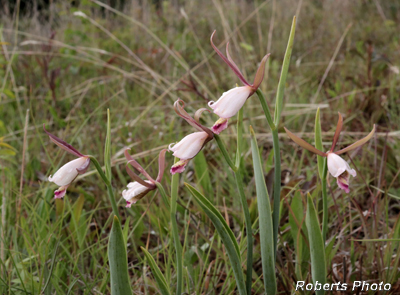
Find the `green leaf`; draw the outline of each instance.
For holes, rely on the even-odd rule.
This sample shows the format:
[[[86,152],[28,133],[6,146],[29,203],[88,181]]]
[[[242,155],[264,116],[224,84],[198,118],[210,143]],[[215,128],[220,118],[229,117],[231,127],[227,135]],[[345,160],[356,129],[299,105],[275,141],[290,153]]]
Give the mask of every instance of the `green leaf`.
[[[259,212],[259,227],[261,250],[262,265],[265,289],[267,295],[274,295],[277,291],[275,272],[275,259],[274,242],[273,225],[271,211],[270,201],[263,171],[258,147],[255,135],[252,127],[250,127],[251,137],[251,145],[253,161],[255,181],[256,185],[258,210]]]
[[[240,253],[238,244],[232,231],[227,224],[225,220],[221,214],[212,204],[209,200],[193,187],[185,182],[185,185],[189,190],[192,195],[196,201],[212,222],[218,233],[219,234],[224,245],[229,258],[236,281],[237,287],[240,295],[247,295],[246,288],[241,263]]]
[[[110,112],[108,108],[107,111],[107,129],[105,145],[104,157],[105,165],[105,174],[108,180],[111,182],[111,135]]]
[[[318,150],[323,151],[322,138],[321,132],[320,113],[320,108],[318,108],[316,113],[315,124],[315,146]],[[318,155],[317,154],[318,170],[319,174],[321,179],[322,179],[323,173],[323,165],[324,159],[322,156]]]
[[[127,252],[124,239],[122,230],[121,225],[117,216],[114,216],[114,219],[109,239],[108,248],[108,256],[110,269],[111,289],[111,295],[132,295],[131,284],[128,273]]]
[[[276,102],[274,118],[274,123],[276,127],[278,126],[283,106],[283,98],[285,85],[291,57],[295,32],[296,22],[296,17],[294,16],[289,37],[289,39],[286,50],[283,63],[281,74],[278,86],[276,98]]]
[[[319,283],[323,285],[326,281],[326,271],[325,252],[325,248],[320,227],[317,214],[312,200],[310,194],[308,194],[307,199],[307,203],[306,224],[309,238],[311,261],[311,269],[312,279],[314,284]],[[315,291],[317,295],[324,294],[324,290]]]
[[[309,251],[306,243],[308,240],[307,231],[304,218],[304,211],[303,204],[301,196],[300,191],[296,191],[293,197],[290,207],[289,219],[289,223],[291,228],[291,233],[294,243],[295,250],[296,254],[296,262],[295,269],[296,275],[298,280],[304,279],[303,273],[305,276],[308,269]]]
[[[171,295],[167,282],[165,278],[150,253],[143,247],[141,247],[141,248],[145,255],[150,265],[153,274],[156,280],[158,286],[162,295]]]

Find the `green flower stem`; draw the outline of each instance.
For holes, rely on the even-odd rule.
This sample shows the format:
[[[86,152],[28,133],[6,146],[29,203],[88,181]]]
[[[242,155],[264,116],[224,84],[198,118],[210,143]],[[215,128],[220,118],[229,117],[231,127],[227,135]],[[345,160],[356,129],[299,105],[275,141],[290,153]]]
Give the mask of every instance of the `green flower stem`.
[[[177,282],[176,293],[177,295],[181,295],[183,292],[183,260],[182,247],[179,236],[178,229],[177,220],[176,222],[177,202],[178,190],[179,174],[177,173],[172,176],[171,187],[170,217],[172,226],[172,234],[174,242],[176,253]],[[156,182],[157,187],[160,193],[164,199],[168,199],[167,195],[163,187],[160,183]],[[175,159],[175,163],[180,159]]]
[[[273,198],[274,202],[273,213],[273,227],[274,239],[275,259],[276,257],[277,247],[277,243],[279,224],[280,195],[281,191],[281,166],[280,151],[278,131],[273,121],[267,104],[264,96],[259,88],[256,92],[262,106],[268,123],[272,131],[273,144],[274,158],[275,169],[274,170],[274,181]]]
[[[239,168],[235,173],[235,177],[237,188],[239,192],[240,199],[244,214],[246,231],[247,241],[247,259],[246,282],[246,286],[247,294],[251,294],[252,281],[253,247],[252,225],[248,206],[246,197],[244,192],[243,181],[243,177]]]
[[[243,178],[240,167],[241,161],[242,142],[243,130],[243,108],[239,110],[237,118],[237,142],[236,165],[235,178],[237,186],[239,193],[240,199],[244,214],[245,220],[246,231],[247,239],[247,261],[246,284],[246,288],[247,294],[251,294],[252,280],[253,249],[253,245],[252,224],[249,210],[246,197],[244,191]]]
[[[268,124],[271,129],[271,130],[275,130],[276,127],[274,123],[268,106],[265,98],[263,94],[260,89],[257,89],[256,94],[257,94],[262,107],[266,117]]]
[[[324,244],[325,244],[328,227],[328,208],[327,189],[327,182],[326,177],[327,179],[327,160],[325,157],[323,168],[321,180],[322,187],[323,207],[323,212],[322,231],[322,235]]]
[[[235,173],[237,169],[237,168],[231,159],[225,147],[225,146],[221,140],[219,135],[215,134],[214,133],[214,138],[215,138],[218,145],[226,161],[230,167]]]
[[[118,208],[115,199],[113,189],[111,183],[107,178],[101,166],[97,160],[94,156],[89,156],[89,157],[91,161],[94,165],[103,181],[107,187],[107,190],[108,194],[111,204],[114,215],[117,216],[118,220],[120,220],[120,215],[119,217]]]
[[[251,294],[252,280],[252,273],[253,251],[253,246],[252,225],[248,206],[246,197],[244,191],[243,178],[242,174],[240,170],[241,154],[242,128],[243,110],[241,109],[238,114],[237,135],[237,145],[236,162],[236,166],[232,161],[223,143],[218,135],[215,135],[216,140],[219,147],[226,161],[235,174],[235,178],[237,187],[239,194],[240,200],[244,214],[247,240],[247,261],[246,284],[246,288],[247,294]]]

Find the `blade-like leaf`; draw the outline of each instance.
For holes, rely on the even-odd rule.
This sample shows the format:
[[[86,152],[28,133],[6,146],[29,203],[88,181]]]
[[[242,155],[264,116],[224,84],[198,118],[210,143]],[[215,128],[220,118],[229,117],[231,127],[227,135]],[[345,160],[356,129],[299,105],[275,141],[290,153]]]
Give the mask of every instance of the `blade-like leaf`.
[[[275,272],[275,261],[274,240],[273,227],[270,202],[263,171],[259,152],[255,135],[253,130],[250,126],[251,136],[251,145],[256,186],[257,196],[257,201],[259,213],[259,227],[261,250],[262,265],[265,289],[267,295],[275,295],[277,290]]]
[[[307,204],[306,223],[308,234],[310,247],[311,263],[311,269],[312,279],[315,284],[320,283],[318,284],[324,285],[326,281],[326,271],[325,252],[325,248],[320,227],[317,214],[312,200],[310,195],[308,194],[307,200]],[[324,295],[324,290],[315,291],[317,295]]]
[[[111,291],[111,295],[132,295],[131,284],[129,279],[127,257],[127,253],[121,225],[117,216],[114,216],[114,219],[109,239],[108,248],[108,256],[110,269]]]
[[[186,183],[184,184],[189,190],[192,195],[196,201],[212,222],[222,240],[229,258],[236,281],[237,287],[240,295],[247,295],[246,288],[241,263],[239,247],[234,235],[232,231],[227,224],[225,220],[219,211],[214,207],[210,201],[192,186]]]
[[[275,126],[278,126],[283,106],[283,98],[287,75],[289,67],[293,44],[295,32],[296,22],[296,17],[294,16],[292,24],[288,42],[284,58],[281,74],[278,86],[276,97],[276,103],[274,117],[274,122]]]
[[[111,135],[110,116],[110,112],[108,108],[107,110],[107,127],[105,145],[104,155],[105,167],[105,174],[108,180],[111,182]]]
[[[372,130],[366,137],[362,138],[364,139],[359,140],[353,144],[339,151],[335,152],[335,154],[339,155],[346,152],[353,150],[358,147],[361,146],[371,139],[375,132],[375,123]]]
[[[305,141],[294,134],[289,130],[285,127],[284,128],[285,130],[288,135],[295,143],[308,150],[311,152],[312,152],[323,157],[326,157],[326,153],[323,152],[317,149],[310,144]]]
[[[320,108],[318,108],[316,113],[315,124],[315,145],[316,149],[321,151],[323,150],[322,139],[321,131],[320,114]],[[324,159],[322,156],[318,155],[317,156],[318,170],[321,179],[322,177],[323,167],[323,163]]]
[[[158,286],[160,290],[159,290],[162,295],[171,295],[167,282],[161,271],[157,265],[155,261],[149,252],[143,247],[141,247],[141,248],[144,253],[151,268],[153,276],[155,277]]]
[[[306,275],[306,271],[308,270],[309,250],[306,242],[308,241],[306,227],[304,217],[304,210],[301,195],[299,191],[296,191],[293,197],[290,207],[289,218],[289,222],[291,230],[291,234],[293,239],[296,253],[296,264],[295,268],[297,279],[300,280],[304,279],[304,275]]]

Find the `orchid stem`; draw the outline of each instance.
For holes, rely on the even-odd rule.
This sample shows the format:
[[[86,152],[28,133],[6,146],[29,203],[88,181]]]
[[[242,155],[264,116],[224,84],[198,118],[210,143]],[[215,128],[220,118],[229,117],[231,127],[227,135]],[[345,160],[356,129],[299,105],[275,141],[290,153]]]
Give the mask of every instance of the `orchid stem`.
[[[218,145],[226,161],[230,167],[235,173],[237,169],[237,168],[231,159],[227,151],[225,146],[221,140],[219,135],[215,134],[214,133],[214,138],[215,138]]]
[[[101,166],[97,160],[94,156],[89,156],[90,159],[95,166],[100,176],[107,187],[107,190],[110,201],[114,215],[120,220],[120,217],[118,212],[118,208],[116,203],[114,194],[112,186],[110,181],[106,176]]]
[[[324,161],[322,174],[321,181],[322,187],[323,207],[323,214],[322,231],[322,235],[324,243],[325,244],[328,226],[328,208],[327,189],[327,179],[326,181],[327,175],[327,160],[325,157]]]
[[[262,107],[266,117],[268,124],[271,129],[271,130],[275,130],[276,127],[274,123],[268,106],[265,98],[263,94],[260,89],[257,89],[256,94],[257,94]]]
[[[176,253],[176,261],[177,277],[177,281],[176,294],[179,295],[183,293],[182,288],[183,290],[183,262],[182,247],[179,236],[178,229],[177,220],[176,222],[177,202],[178,190],[179,174],[177,173],[172,176],[171,187],[170,215],[172,228],[172,234],[174,242]],[[167,195],[162,185],[158,182],[156,182],[157,187],[160,193],[164,199],[168,199]],[[175,158],[175,164],[179,159]]]
[[[237,142],[236,165],[235,178],[237,186],[239,193],[240,199],[244,214],[246,231],[247,241],[247,260],[246,281],[246,285],[247,295],[251,294],[252,280],[253,249],[253,245],[252,224],[249,210],[244,190],[243,182],[243,178],[240,167],[241,161],[242,136],[243,132],[242,121],[243,123],[243,108],[238,112],[237,129]]]
[[[273,144],[274,158],[274,163],[275,167],[274,172],[273,201],[274,199],[273,214],[273,227],[275,258],[276,260],[277,243],[279,224],[280,199],[281,187],[281,163],[280,152],[279,139],[277,127],[274,123],[272,119],[270,111],[267,104],[264,95],[258,88],[256,92],[257,94],[265,114],[268,123],[271,129],[272,133]]]

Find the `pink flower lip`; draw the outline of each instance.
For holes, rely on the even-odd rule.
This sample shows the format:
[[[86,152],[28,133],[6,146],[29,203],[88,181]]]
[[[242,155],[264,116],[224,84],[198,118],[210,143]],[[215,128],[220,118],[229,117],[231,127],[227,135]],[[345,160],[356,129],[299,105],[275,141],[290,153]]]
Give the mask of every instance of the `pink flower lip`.
[[[211,129],[215,134],[219,134],[228,127],[228,119],[223,118],[219,118],[212,127]]]

